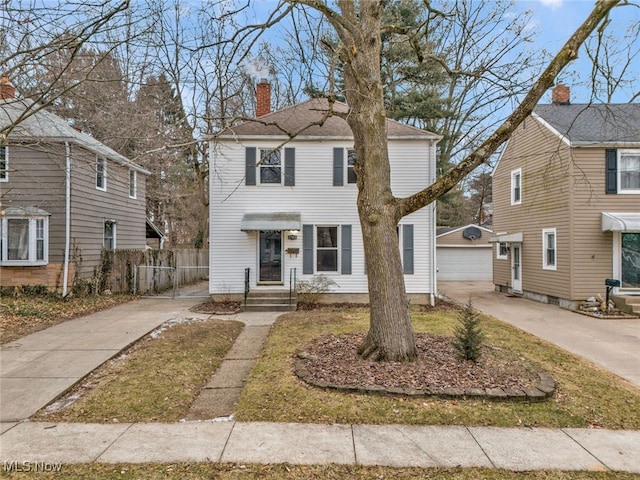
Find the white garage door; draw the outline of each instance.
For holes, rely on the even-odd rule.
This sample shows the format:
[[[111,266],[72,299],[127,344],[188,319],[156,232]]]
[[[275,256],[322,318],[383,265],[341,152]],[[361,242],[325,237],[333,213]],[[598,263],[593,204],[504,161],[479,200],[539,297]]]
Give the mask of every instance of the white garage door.
[[[485,247],[480,248],[446,247],[437,247],[437,266],[438,270],[437,277],[438,281],[492,281],[492,255],[493,249]]]

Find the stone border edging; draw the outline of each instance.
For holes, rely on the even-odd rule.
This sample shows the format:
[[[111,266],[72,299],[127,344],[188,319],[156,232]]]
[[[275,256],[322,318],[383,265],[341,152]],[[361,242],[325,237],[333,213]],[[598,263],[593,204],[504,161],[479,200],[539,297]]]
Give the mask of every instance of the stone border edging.
[[[480,398],[496,400],[543,401],[553,396],[556,389],[556,383],[552,376],[545,372],[538,372],[539,380],[535,386],[523,388],[467,388],[435,387],[422,389],[387,387],[373,385],[365,386],[340,385],[327,382],[313,380],[309,371],[303,362],[307,358],[302,358],[299,352],[294,360],[294,373],[307,384],[321,388],[356,393],[417,397],[435,397],[448,399],[473,398]]]

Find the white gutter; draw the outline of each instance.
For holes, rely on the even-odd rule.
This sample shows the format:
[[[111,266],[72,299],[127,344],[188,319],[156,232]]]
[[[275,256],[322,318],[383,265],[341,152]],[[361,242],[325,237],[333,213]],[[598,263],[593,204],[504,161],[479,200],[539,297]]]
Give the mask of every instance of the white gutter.
[[[435,306],[435,296],[438,292],[437,283],[437,257],[436,240],[437,220],[436,201],[433,201],[429,207],[431,210],[431,217],[429,237],[431,241],[430,252],[432,263],[429,270],[430,282],[432,286],[429,301],[431,306]],[[435,152],[436,148],[434,140],[430,140],[430,145],[429,152],[430,160],[431,180],[430,184],[433,184],[437,180],[436,175],[436,156]]]
[[[71,148],[69,142],[65,142],[66,154],[66,164],[65,175],[66,179],[65,192],[65,243],[63,269],[63,285],[62,294],[63,298],[67,296],[68,292],[69,257],[70,243],[70,221],[71,217],[70,212],[71,201],[70,197],[71,193]]]

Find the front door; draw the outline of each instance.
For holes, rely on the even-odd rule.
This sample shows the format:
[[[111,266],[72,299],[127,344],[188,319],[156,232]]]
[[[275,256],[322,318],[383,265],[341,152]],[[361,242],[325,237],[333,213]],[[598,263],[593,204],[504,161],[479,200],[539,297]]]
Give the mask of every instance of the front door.
[[[259,277],[258,281],[262,283],[282,283],[282,231],[259,231]]]
[[[640,288],[640,233],[621,233],[621,272],[622,288],[628,288],[635,289]]]
[[[515,292],[522,293],[522,282],[521,275],[522,277],[521,266],[521,244],[511,244],[511,257],[512,279],[512,290]]]

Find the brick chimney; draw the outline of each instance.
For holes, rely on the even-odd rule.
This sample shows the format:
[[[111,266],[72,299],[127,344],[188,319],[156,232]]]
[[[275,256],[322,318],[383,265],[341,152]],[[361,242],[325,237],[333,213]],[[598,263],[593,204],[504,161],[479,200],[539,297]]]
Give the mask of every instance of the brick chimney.
[[[552,105],[570,105],[570,88],[564,84],[558,83],[552,91]]]
[[[258,83],[256,87],[256,118],[258,118],[271,113],[271,91],[269,82],[265,79],[261,79]]]
[[[9,100],[15,98],[15,93],[16,89],[11,83],[7,74],[3,74],[0,78],[0,100]]]

